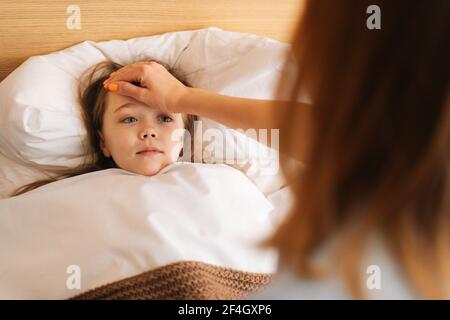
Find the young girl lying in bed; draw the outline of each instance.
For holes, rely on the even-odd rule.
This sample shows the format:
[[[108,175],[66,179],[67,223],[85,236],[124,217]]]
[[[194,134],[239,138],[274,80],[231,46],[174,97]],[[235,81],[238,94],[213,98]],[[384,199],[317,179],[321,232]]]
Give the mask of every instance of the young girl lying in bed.
[[[21,187],[13,193],[13,196],[27,192],[41,186],[61,179],[95,171],[112,168],[120,168],[135,173],[150,176],[157,174],[163,168],[177,161],[178,157],[183,155],[184,132],[187,130],[193,138],[193,129],[196,116],[187,114],[163,113],[159,109],[150,108],[135,100],[109,91],[104,88],[104,83],[111,73],[121,68],[122,65],[106,60],[90,68],[81,76],[79,90],[79,97],[89,145],[86,153],[90,155],[82,166],[63,171],[60,175],[49,179],[37,181]]]
[[[105,89],[103,83],[111,73],[122,66],[111,62],[98,64],[82,78],[80,84],[80,99],[88,143],[87,154],[91,155],[83,166],[69,170],[54,178],[35,182],[16,190],[16,195],[44,186],[21,197],[14,197],[0,201],[0,260],[8,263],[0,263],[0,299],[64,299],[73,297],[89,299],[206,299],[233,299],[240,298],[265,285],[276,266],[276,256],[273,251],[258,248],[258,243],[273,231],[271,212],[273,207],[266,197],[239,171],[225,165],[174,164],[184,152],[182,160],[189,160],[188,144],[178,132],[186,133],[185,128],[192,134],[195,117],[187,114],[165,113]],[[72,276],[67,275],[69,268],[74,266],[81,270],[81,285],[76,292],[66,284]],[[164,274],[170,274],[171,282],[168,287]]]

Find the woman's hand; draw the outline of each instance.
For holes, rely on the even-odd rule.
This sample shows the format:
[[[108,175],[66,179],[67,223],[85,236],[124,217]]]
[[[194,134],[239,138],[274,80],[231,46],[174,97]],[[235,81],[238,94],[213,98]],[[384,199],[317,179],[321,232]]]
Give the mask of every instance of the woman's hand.
[[[128,65],[111,74],[109,78],[104,83],[104,87],[110,91],[133,98],[151,107],[160,109],[164,112],[179,113],[183,112],[179,102],[182,96],[187,93],[188,88],[168,72],[166,68],[153,60],[148,62],[139,62]],[[138,83],[138,86],[132,83]]]

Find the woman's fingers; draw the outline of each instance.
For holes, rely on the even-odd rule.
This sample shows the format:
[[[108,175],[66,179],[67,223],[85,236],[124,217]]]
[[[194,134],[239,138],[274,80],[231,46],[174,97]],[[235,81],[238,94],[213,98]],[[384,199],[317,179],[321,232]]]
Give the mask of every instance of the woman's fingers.
[[[187,87],[177,79],[161,64],[152,61],[150,62],[141,62],[126,66],[120,69],[109,78],[104,84],[106,89],[124,95],[131,97],[145,104],[162,110],[168,112],[183,112],[179,102],[187,91]]]
[[[117,82],[112,82],[107,85],[106,89],[107,89],[112,92],[118,93],[118,94],[130,97],[147,105],[151,106],[148,102],[148,90],[145,89],[134,85],[128,82],[124,81],[115,81]]]
[[[128,70],[119,70],[111,74],[109,78],[103,83],[105,87],[109,83],[120,81],[136,82],[140,82],[139,79],[139,74],[136,70],[132,70],[126,69]]]
[[[108,79],[103,83],[108,85],[108,83],[120,81],[137,82],[142,86],[145,79],[145,66],[152,62],[138,62],[133,64],[128,65],[112,73]]]

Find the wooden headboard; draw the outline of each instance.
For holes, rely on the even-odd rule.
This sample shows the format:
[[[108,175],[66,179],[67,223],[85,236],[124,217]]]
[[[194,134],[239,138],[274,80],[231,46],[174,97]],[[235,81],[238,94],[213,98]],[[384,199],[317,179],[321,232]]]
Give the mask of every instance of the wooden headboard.
[[[45,54],[65,48],[86,40],[101,41],[113,39],[126,39],[175,31],[190,30],[215,26],[224,30],[251,33],[290,43],[292,35],[303,6],[303,0],[146,0],[135,0],[131,1],[121,0],[1,0],[0,5],[0,81],[30,56]]]

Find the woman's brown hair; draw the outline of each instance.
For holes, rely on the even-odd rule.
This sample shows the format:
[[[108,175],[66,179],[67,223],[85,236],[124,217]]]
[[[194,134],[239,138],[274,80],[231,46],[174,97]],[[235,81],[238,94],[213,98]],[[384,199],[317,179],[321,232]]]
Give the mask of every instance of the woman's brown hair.
[[[308,278],[325,275],[315,259],[316,252],[331,243],[333,248],[328,265],[342,275],[346,285],[354,298],[365,298],[361,277],[367,276],[361,262],[369,238],[374,235],[380,237],[417,296],[429,298],[450,298],[450,105],[449,92],[450,56],[450,1],[444,0],[419,1],[312,0],[307,2],[293,42],[293,53],[299,65],[297,77],[292,87],[292,100],[297,100],[301,88],[307,90],[312,100],[308,137],[303,135],[304,129],[298,126],[299,105],[294,103],[280,121],[281,150],[288,154],[298,154],[299,139],[309,139],[303,167],[295,169],[282,161],[283,171],[292,183],[294,204],[288,216],[269,242],[280,250],[281,260],[301,276]],[[378,5],[381,11],[381,29],[370,30],[365,24],[369,16],[366,9],[371,5]]]
[[[11,196],[14,196],[22,194],[49,183],[62,179],[100,170],[118,167],[111,157],[105,157],[101,149],[100,144],[101,139],[99,133],[101,131],[103,123],[103,115],[106,110],[106,98],[107,90],[104,89],[103,83],[109,76],[113,72],[123,67],[122,65],[111,61],[105,61],[95,65],[88,69],[81,75],[78,88],[78,94],[84,126],[87,133],[87,144],[85,147],[86,155],[84,163],[78,167],[61,170],[53,177],[41,180],[27,184],[17,189]],[[191,137],[194,137],[194,123],[198,118],[193,115],[183,114],[183,118],[185,129],[189,131]],[[175,74],[175,71],[164,65],[168,71],[178,78],[183,84],[188,85],[185,81]],[[193,139],[190,139],[191,143],[191,150],[193,150]],[[190,160],[193,161],[193,151]],[[183,156],[183,149],[180,155]]]

